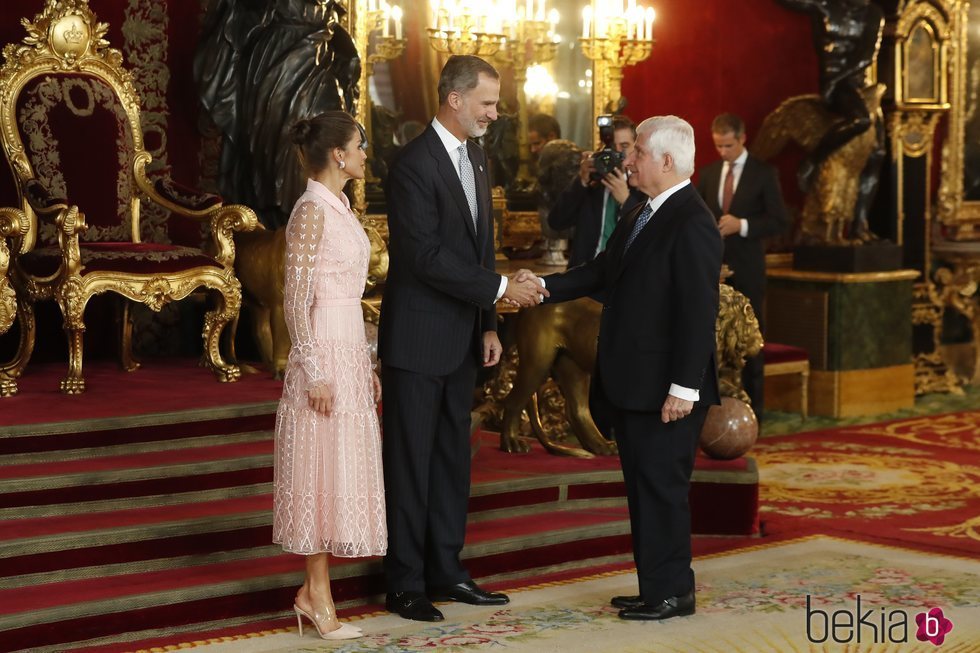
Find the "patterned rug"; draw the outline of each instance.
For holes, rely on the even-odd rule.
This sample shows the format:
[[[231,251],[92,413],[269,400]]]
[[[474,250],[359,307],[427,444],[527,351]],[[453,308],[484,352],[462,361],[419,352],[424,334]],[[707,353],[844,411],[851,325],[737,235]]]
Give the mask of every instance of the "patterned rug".
[[[970,411],[931,417],[923,417],[764,439],[751,450],[760,470],[760,511],[766,533],[777,535],[822,533],[867,536],[883,542],[970,555],[980,558],[980,411]]]
[[[441,606],[448,620],[437,625],[408,622],[384,613],[357,620],[366,637],[346,642],[324,642],[307,629],[301,638],[293,627],[153,650],[204,649],[205,653],[273,653],[331,651],[344,653],[438,651],[576,652],[785,653],[820,651],[886,652],[933,651],[941,638],[943,653],[980,651],[980,561],[948,555],[933,554],[823,536],[817,536],[698,559],[695,565],[698,581],[698,614],[657,624],[620,621],[607,602],[612,595],[635,593],[635,576],[628,572],[614,572],[583,579],[527,588],[511,593],[512,603],[499,611],[453,604]]]

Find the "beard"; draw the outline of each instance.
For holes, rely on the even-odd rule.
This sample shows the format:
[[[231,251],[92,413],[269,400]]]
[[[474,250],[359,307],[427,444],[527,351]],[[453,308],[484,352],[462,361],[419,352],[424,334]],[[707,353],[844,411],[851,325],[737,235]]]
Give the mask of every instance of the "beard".
[[[479,138],[485,135],[489,126],[488,124],[481,124],[477,118],[468,118],[464,119],[462,117],[458,118],[460,123],[465,129],[469,138]]]

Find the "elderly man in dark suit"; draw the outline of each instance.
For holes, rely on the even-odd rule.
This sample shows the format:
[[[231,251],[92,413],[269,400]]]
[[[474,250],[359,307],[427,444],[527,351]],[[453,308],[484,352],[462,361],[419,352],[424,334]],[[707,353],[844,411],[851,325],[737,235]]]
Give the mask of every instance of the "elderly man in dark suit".
[[[712,139],[721,158],[699,172],[698,191],[718,221],[718,228],[724,240],[724,261],[734,274],[726,280],[732,287],[747,297],[762,328],[766,279],[764,239],[785,232],[789,223],[776,169],[751,155],[745,147],[746,135],[743,121],[737,116],[725,113],[716,117],[712,124]],[[764,359],[760,354],[747,360],[743,373],[743,384],[758,418],[761,422],[764,405]]]
[[[496,333],[496,301],[528,306],[539,302],[540,287],[534,280],[513,281],[494,272],[492,209],[485,152],[469,138],[481,137],[496,116],[500,82],[495,68],[475,56],[450,56],[439,79],[440,110],[427,128],[403,148],[391,167],[387,183],[390,267],[381,311],[378,352],[382,363],[384,445],[383,450],[389,544],[385,564],[388,609],[409,620],[438,621],[444,617],[431,600],[451,600],[483,605],[507,604],[506,595],[486,592],[473,582],[458,558],[464,542],[470,478],[470,412],[478,365],[491,366],[498,363],[502,349]]]
[[[640,595],[613,597],[612,604],[621,608],[620,618],[632,620],[665,619],[695,612],[695,587],[691,559],[690,516],[687,498],[699,435],[709,406],[719,403],[715,350],[715,324],[718,307],[722,243],[715,220],[689,180],[694,168],[694,133],[689,123],[673,115],[647,119],[638,126],[638,142],[624,163],[631,172],[630,182],[650,198],[622,217],[607,246],[594,260],[564,273],[545,277],[542,281],[551,294],[549,301],[564,301],[603,291],[604,303],[601,315],[596,364],[590,388],[590,406],[599,429],[617,440],[626,485]]]

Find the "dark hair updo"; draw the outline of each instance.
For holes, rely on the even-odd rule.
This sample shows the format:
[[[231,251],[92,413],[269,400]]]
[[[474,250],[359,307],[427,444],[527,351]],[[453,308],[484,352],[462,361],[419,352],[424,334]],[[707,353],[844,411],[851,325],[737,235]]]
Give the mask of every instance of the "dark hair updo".
[[[298,149],[303,163],[310,172],[316,173],[326,168],[330,159],[330,151],[335,148],[345,148],[352,136],[359,132],[359,125],[351,115],[343,111],[330,110],[307,119],[301,119],[289,127],[289,136]]]

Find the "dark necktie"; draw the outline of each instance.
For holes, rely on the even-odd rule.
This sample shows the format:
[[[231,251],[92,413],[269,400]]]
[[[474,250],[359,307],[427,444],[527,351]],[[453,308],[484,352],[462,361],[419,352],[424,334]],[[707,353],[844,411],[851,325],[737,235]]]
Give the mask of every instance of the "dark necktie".
[[[476,186],[473,167],[468,157],[467,143],[463,142],[458,148],[459,156],[459,174],[462,186],[468,202],[474,227],[478,232],[477,223],[478,209],[476,191]]]
[[[650,203],[646,203],[643,209],[637,218],[627,240],[626,246],[624,251],[627,251],[643,228],[649,221],[653,213]]]
[[[724,181],[722,197],[722,214],[728,214],[730,209],[734,193],[734,171],[735,163],[729,163],[728,171]]]

